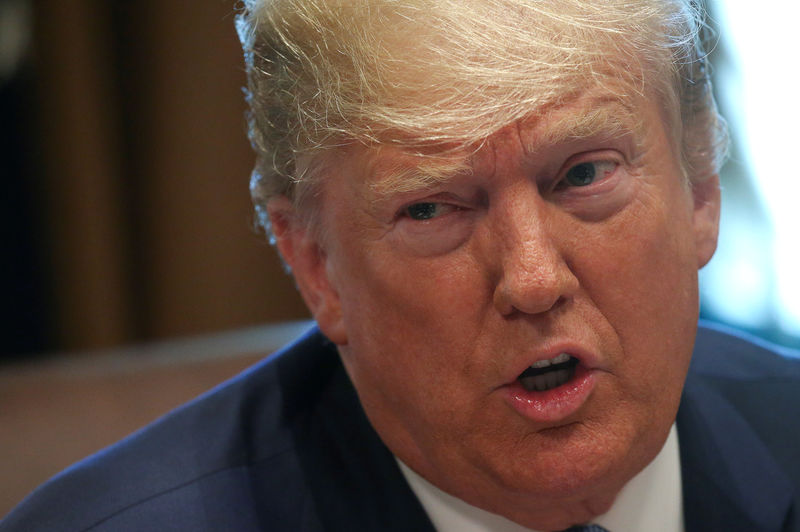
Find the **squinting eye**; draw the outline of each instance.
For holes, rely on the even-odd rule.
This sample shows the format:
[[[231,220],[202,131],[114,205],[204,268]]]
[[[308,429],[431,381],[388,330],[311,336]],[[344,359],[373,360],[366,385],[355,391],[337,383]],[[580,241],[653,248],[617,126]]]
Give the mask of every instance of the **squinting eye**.
[[[592,184],[596,179],[600,179],[613,172],[617,168],[617,163],[612,161],[587,161],[573,166],[566,172],[562,182],[564,186],[582,187]]]
[[[410,205],[405,210],[407,215],[414,220],[427,220],[435,217],[441,214],[441,204],[432,202],[423,202]]]

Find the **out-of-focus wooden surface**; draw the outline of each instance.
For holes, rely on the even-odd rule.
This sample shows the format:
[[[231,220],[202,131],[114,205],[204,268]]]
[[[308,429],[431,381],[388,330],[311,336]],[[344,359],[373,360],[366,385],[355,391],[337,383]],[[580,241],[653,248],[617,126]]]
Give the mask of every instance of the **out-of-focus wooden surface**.
[[[89,353],[0,368],[0,518],[37,486],[72,463],[120,439],[179,405],[215,386],[278,349],[308,327],[308,323],[294,322],[196,338],[103,352]]]

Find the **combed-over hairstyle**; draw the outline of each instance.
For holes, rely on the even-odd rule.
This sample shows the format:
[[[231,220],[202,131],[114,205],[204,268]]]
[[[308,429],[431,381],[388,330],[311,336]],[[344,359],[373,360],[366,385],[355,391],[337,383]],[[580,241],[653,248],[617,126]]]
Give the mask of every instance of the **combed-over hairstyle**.
[[[314,191],[315,175],[314,162],[323,151],[349,143],[390,143],[413,149],[428,145],[473,147],[500,129],[548,105],[559,105],[590,86],[611,87],[620,97],[656,95],[660,100],[687,178],[695,182],[717,172],[726,147],[725,125],[716,109],[701,41],[703,29],[702,15],[689,0],[246,0],[236,20],[248,74],[249,133],[257,158],[250,185],[259,223],[268,229],[265,205],[270,196],[284,194],[301,206]],[[453,169],[445,166],[440,172],[426,168],[435,180]]]

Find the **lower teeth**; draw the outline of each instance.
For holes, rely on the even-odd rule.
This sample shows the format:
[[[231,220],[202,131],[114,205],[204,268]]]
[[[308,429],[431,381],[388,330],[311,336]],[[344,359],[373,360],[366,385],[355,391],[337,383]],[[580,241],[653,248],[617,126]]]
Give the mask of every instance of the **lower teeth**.
[[[523,376],[518,379],[525,390],[529,391],[546,391],[562,385],[569,381],[574,375],[575,371],[574,367],[551,371],[540,375],[532,376]]]

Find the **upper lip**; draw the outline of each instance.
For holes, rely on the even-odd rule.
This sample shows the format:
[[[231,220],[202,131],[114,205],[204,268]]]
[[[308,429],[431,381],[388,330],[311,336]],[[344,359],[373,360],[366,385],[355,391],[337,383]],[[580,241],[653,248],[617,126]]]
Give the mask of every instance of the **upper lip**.
[[[593,369],[597,368],[600,362],[597,354],[589,349],[573,342],[558,342],[556,343],[550,343],[547,347],[531,350],[526,350],[526,355],[522,355],[515,357],[513,363],[509,365],[510,369],[504,380],[505,385],[510,385],[517,381],[520,374],[537,361],[551,359],[562,353],[566,353],[578,360],[580,365],[588,369]]]

